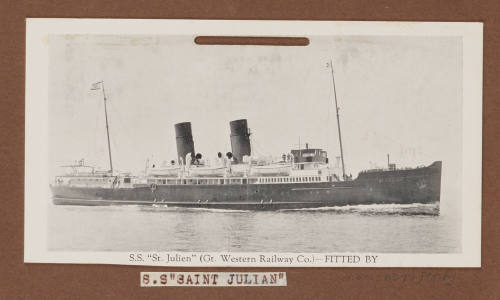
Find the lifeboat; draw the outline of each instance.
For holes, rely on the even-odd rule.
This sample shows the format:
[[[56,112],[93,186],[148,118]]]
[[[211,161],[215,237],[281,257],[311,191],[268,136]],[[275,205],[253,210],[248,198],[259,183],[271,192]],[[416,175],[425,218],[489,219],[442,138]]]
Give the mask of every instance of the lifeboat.
[[[288,163],[277,163],[273,164],[258,166],[252,166],[250,170],[250,174],[256,176],[286,176],[290,174],[292,168],[290,164]]]
[[[224,176],[226,172],[226,168],[221,166],[214,167],[204,166],[191,166],[189,169],[189,175],[193,177],[220,177]]]
[[[172,177],[176,177],[178,176],[180,171],[181,171],[181,167],[179,166],[167,166],[169,167],[150,168],[148,169],[147,174],[147,175],[152,176],[159,176]]]
[[[230,166],[230,175],[233,176],[238,177],[242,177],[248,174],[249,167],[248,164],[235,164]]]

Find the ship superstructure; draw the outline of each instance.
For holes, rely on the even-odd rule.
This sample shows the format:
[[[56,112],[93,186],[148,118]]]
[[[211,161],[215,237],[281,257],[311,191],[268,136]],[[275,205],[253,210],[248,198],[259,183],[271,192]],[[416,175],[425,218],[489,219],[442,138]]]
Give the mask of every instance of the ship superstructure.
[[[164,166],[150,165],[143,176],[132,176],[132,174],[116,174],[109,172],[98,172],[82,163],[68,166],[72,173],[57,177],[52,187],[55,204],[87,205],[141,204],[145,205],[162,204],[170,206],[245,209],[263,209],[306,208],[328,206],[380,203],[430,203],[439,201],[440,189],[441,163],[436,162],[429,166],[411,169],[398,169],[391,163],[390,168],[362,171],[356,179],[351,179],[348,175],[344,180],[330,168],[326,150],[315,148],[292,149],[289,153],[282,155],[281,160],[275,161],[263,161],[252,157],[250,144],[245,137],[249,131],[246,120],[237,120],[245,138],[236,137],[232,131],[232,149],[238,156],[231,152],[219,153],[208,165],[200,153],[192,154],[194,147],[190,123],[176,124],[177,159]]]

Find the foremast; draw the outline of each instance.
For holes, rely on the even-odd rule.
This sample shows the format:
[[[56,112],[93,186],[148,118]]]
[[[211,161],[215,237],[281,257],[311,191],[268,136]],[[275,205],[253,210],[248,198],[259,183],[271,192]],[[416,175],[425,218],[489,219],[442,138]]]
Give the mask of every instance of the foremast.
[[[105,122],[107,137],[108,152],[109,158],[110,172],[112,176],[113,172],[112,155],[111,153],[110,142],[109,125],[107,111],[107,98],[105,92],[104,81],[100,81],[93,84],[91,90],[96,90],[100,89],[102,90],[104,105],[105,118]]]

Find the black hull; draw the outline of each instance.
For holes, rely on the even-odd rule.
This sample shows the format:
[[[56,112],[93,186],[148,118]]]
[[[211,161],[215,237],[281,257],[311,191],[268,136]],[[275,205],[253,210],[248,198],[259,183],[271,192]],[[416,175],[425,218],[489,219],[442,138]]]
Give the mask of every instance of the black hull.
[[[293,209],[368,204],[393,204],[434,203],[440,201],[441,179],[441,162],[436,162],[429,166],[415,169],[367,172],[361,173],[356,180],[341,182],[324,182],[257,184],[194,185],[159,185],[153,189],[148,186],[129,188],[104,188],[52,186],[53,202],[58,205],[87,205],[91,206],[106,205],[165,205],[175,207],[192,207],[226,209],[259,210]]]

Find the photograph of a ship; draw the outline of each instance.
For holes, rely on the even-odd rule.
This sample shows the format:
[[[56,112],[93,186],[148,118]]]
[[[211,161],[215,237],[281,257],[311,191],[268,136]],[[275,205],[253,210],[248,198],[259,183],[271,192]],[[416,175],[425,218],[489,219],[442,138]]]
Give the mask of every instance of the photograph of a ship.
[[[104,205],[137,204],[145,205],[162,204],[169,206],[236,209],[269,209],[305,208],[365,204],[403,204],[440,202],[441,161],[437,161],[426,167],[398,169],[388,161],[388,168],[362,171],[355,179],[345,173],[340,124],[338,128],[341,158],[342,174],[338,175],[329,169],[327,152],[318,148],[309,148],[307,142],[304,148],[293,149],[278,161],[272,162],[252,158],[250,134],[246,119],[230,121],[230,129],[231,151],[224,155],[219,151],[213,165],[207,165],[203,160],[203,155],[195,152],[191,123],[187,122],[175,124],[177,157],[166,166],[157,167],[148,165],[145,176],[114,173],[109,139],[108,118],[105,109],[110,171],[96,172],[94,168],[84,165],[83,159],[76,165],[65,166],[73,171],[67,175],[57,176],[54,183],[51,187],[55,204],[84,205]],[[98,89],[100,84],[103,92],[103,102],[107,101],[104,91],[104,82],[98,82],[93,89]],[[337,107],[337,122],[340,123]]]
[[[307,251],[460,252],[459,184],[460,156],[461,81],[460,39],[435,37],[310,37],[310,45],[291,47],[230,45],[196,45],[191,36],[109,36],[73,35],[50,37],[49,86],[51,204],[49,210],[49,248],[62,250],[164,250],[195,251],[238,250]],[[134,228],[135,237],[116,233],[121,226],[130,227],[135,219],[167,228],[164,243],[152,242]],[[198,225],[216,227],[218,222],[226,224],[208,234],[212,241],[204,243],[199,230],[186,228],[182,224],[194,218],[204,221]],[[357,235],[356,230],[385,227],[365,239],[339,237],[331,227]],[[251,223],[270,223],[275,237],[285,235],[280,246],[265,234],[269,227],[241,225],[242,220]],[[327,228],[320,241],[310,242],[307,223],[311,231],[318,227]],[[281,219],[302,235],[290,238],[290,230],[276,229]],[[380,234],[398,236],[387,245],[388,238],[367,242]],[[101,231],[101,244],[85,243]],[[66,225],[77,221],[78,229]]]

